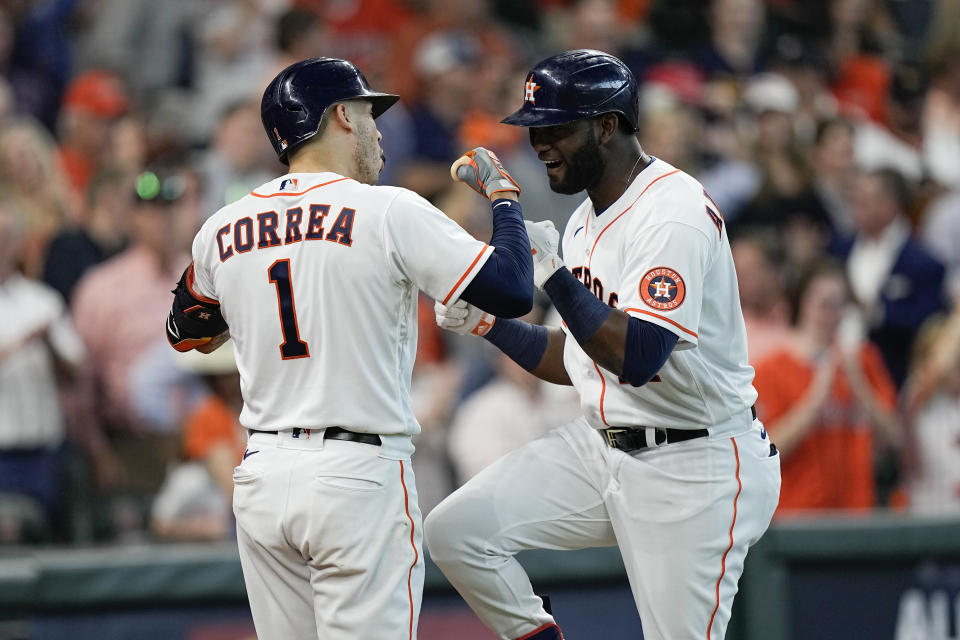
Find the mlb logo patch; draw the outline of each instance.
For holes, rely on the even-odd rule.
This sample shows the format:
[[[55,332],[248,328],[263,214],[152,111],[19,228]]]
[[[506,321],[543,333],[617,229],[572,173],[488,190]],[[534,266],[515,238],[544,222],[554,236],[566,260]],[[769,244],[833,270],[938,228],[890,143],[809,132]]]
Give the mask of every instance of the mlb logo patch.
[[[281,150],[285,150],[287,148],[288,144],[286,139],[282,139],[277,128],[274,126],[273,132],[279,144],[280,144]]]
[[[282,181],[280,185],[280,191],[291,191],[296,189],[298,185],[298,179],[294,178],[289,178]]]

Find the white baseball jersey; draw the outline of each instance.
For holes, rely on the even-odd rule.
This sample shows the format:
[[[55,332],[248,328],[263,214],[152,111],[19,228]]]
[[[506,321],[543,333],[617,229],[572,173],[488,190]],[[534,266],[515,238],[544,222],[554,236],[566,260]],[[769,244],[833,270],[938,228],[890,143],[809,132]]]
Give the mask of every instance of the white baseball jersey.
[[[562,244],[563,259],[570,271],[604,302],[633,316],[658,325],[678,335],[678,344],[654,380],[636,388],[596,364],[571,336],[565,342],[564,365],[580,396],[584,414],[593,427],[638,426],[698,429],[718,424],[751,406],[758,396],[752,385],[754,371],[748,363],[746,337],[733,261],[723,218],[697,180],[656,158],[634,180],[620,198],[597,216],[589,198],[574,211],[565,229]]]
[[[409,403],[410,380],[416,352],[418,288],[443,303],[455,302],[494,249],[475,239],[420,196],[401,188],[367,185],[333,173],[287,175],[265,183],[240,200],[221,209],[206,221],[193,242],[194,293],[218,301],[234,342],[244,404],[239,422],[251,430],[276,430],[337,425],[358,432],[413,435],[420,432]]]

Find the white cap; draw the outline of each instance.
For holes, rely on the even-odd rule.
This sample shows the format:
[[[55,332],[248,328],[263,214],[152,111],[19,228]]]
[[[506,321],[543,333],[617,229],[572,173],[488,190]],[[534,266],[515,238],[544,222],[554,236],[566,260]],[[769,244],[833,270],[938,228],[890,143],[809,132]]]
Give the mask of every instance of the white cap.
[[[480,54],[480,47],[474,37],[448,31],[438,31],[425,38],[417,48],[414,55],[414,66],[419,75],[430,76],[445,73],[477,60]]]
[[[798,106],[799,98],[796,90],[792,83],[783,75],[775,73],[763,73],[752,77],[743,95],[743,99],[746,105],[756,112],[775,111],[786,113],[793,113]]]

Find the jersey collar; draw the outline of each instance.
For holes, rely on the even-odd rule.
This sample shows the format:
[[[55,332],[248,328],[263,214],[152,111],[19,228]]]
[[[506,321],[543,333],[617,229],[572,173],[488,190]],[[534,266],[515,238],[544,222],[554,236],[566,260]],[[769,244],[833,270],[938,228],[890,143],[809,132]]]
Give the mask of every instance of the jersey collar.
[[[599,211],[594,210],[591,200],[589,207],[594,216],[587,216],[598,218],[612,211],[622,211],[623,207],[632,202],[635,198],[650,181],[648,179],[651,173],[646,170],[656,162],[663,163],[651,155],[650,160],[637,174],[618,199],[605,208]]]
[[[350,179],[350,178],[331,172],[323,172],[321,173],[292,173],[283,175],[264,184],[251,191],[250,195],[262,198],[284,196],[296,196],[301,195],[313,189],[337,182]]]

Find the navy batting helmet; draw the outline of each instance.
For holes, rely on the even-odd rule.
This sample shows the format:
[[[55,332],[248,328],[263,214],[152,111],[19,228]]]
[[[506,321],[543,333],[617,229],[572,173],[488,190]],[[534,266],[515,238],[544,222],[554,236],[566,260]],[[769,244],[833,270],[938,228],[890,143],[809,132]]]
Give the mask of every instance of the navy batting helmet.
[[[529,72],[524,88],[524,101],[521,108],[501,121],[507,124],[526,127],[551,126],[612,112],[621,115],[634,131],[638,130],[639,114],[638,86],[634,75],[620,59],[601,51],[582,49],[563,52],[542,60]]]
[[[261,104],[261,117],[264,128],[281,162],[288,164],[287,156],[291,149],[317,134],[323,115],[332,104],[346,100],[361,98],[369,100],[373,103],[372,115],[375,119],[400,98],[396,95],[371,91],[363,73],[351,62],[337,58],[319,57],[301,61],[289,66],[277,75],[264,92]]]

